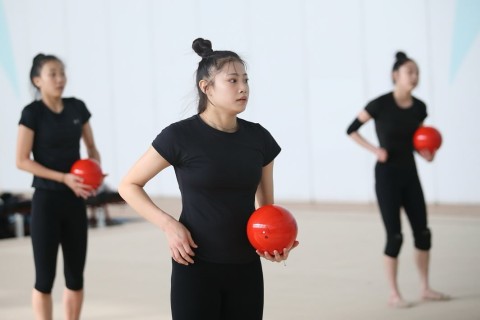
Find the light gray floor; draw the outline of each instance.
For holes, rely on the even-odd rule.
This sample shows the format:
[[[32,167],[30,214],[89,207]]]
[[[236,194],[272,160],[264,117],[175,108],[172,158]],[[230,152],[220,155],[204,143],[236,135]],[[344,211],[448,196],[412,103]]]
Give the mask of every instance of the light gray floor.
[[[286,265],[263,261],[266,293],[264,319],[286,320],[297,319],[408,319],[467,320],[480,318],[480,207],[435,207],[430,210],[430,224],[433,231],[433,242],[431,280],[433,287],[454,297],[450,302],[418,302],[419,289],[417,273],[414,266],[411,234],[405,219],[404,224],[405,241],[400,258],[400,285],[406,299],[417,303],[412,309],[394,310],[385,306],[388,293],[382,266],[383,228],[375,206],[355,205],[311,205],[283,204],[295,214],[299,227],[300,246],[294,251]],[[163,234],[145,221],[137,221],[113,227],[90,230],[88,259],[86,271],[86,297],[81,319],[170,319],[169,294],[170,258]],[[34,272],[29,238],[0,240],[0,320],[32,319],[30,296]],[[62,319],[61,293],[63,286],[62,264],[59,258],[54,294],[55,319]],[[129,207],[113,207],[113,217],[133,217]],[[178,211],[178,200],[159,201],[171,212]]]

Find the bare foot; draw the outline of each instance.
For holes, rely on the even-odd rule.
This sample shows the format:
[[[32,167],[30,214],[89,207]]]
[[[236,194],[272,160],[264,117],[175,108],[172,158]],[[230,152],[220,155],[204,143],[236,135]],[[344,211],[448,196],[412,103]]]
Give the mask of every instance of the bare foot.
[[[422,294],[421,298],[425,301],[447,301],[451,299],[451,297],[445,294],[431,290],[432,289],[426,289]]]
[[[404,308],[408,308],[412,306],[412,304],[404,300],[399,296],[391,296],[388,302],[388,305],[393,308],[400,309]]]

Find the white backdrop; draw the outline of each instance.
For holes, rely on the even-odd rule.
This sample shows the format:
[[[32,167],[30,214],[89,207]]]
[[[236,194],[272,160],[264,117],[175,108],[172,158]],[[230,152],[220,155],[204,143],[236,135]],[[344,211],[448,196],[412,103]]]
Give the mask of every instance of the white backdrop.
[[[374,157],[351,141],[345,132],[348,125],[369,100],[392,89],[390,74],[396,50],[403,50],[418,62],[422,79],[414,94],[427,103],[429,116],[425,122],[440,128],[445,141],[434,163],[417,162],[428,203],[480,203],[480,136],[475,127],[480,118],[480,27],[480,0],[389,0],[290,1],[282,0],[256,1],[190,0],[186,1],[148,0],[0,0],[0,191],[30,191],[31,176],[16,169],[14,161],[17,126],[21,110],[33,98],[28,76],[33,57],[40,52],[58,55],[66,63],[69,80],[65,96],[74,96],[85,101],[93,115],[91,121],[105,171],[109,173],[107,184],[114,188],[131,165],[148,147],[160,130],[170,123],[188,117],[196,112],[194,74],[199,58],[190,48],[195,37],[210,38],[215,49],[235,50],[247,61],[251,88],[251,99],[243,118],[261,123],[273,134],[283,149],[275,164],[276,198],[280,200],[362,202],[375,200],[373,176]],[[179,195],[172,168],[146,186],[152,195]],[[372,122],[360,129],[366,136],[376,142]]]

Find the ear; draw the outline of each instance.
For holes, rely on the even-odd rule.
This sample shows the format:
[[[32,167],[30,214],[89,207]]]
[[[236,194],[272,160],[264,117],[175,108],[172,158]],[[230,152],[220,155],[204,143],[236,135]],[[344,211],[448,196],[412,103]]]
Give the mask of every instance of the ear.
[[[396,71],[393,71],[392,74],[392,79],[393,83],[396,83],[398,76],[399,73],[397,69]]]
[[[200,80],[198,85],[199,85],[200,90],[205,94],[207,94],[208,86],[209,88],[208,83],[208,81],[203,79],[204,80]]]
[[[39,88],[41,83],[41,81],[40,77],[34,77],[33,80],[33,82],[37,88]]]

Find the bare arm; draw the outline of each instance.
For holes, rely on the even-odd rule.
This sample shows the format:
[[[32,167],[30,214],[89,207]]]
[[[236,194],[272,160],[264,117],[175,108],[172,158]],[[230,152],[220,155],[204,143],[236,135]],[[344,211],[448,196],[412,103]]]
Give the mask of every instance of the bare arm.
[[[257,206],[259,207],[270,204],[274,204],[274,198],[273,175],[273,169],[274,163],[273,161],[262,169],[262,176],[256,192],[256,198]]]
[[[95,143],[92,129],[88,121],[83,125],[82,132],[82,136],[87,152],[89,158],[93,158],[99,162],[101,162],[100,155],[96,147]]]
[[[349,136],[358,144],[374,154],[375,154],[379,162],[385,162],[388,157],[387,151],[381,147],[377,147],[372,144],[363,137],[358,131],[354,131]],[[362,109],[358,116],[358,120],[362,123],[366,123],[372,118],[368,112]]]
[[[151,198],[145,192],[144,187],[148,181],[170,165],[152,146],[145,153],[134,165],[122,180],[119,186],[118,190],[123,199],[139,214],[162,230],[164,230],[166,225],[170,221],[175,219],[155,205]]]
[[[262,175],[256,194],[256,198],[258,207],[261,207],[265,205],[269,205],[274,203],[273,171],[274,161],[263,167],[262,171]],[[285,248],[282,253],[275,250],[273,255],[271,255],[267,252],[261,252],[257,250],[257,254],[262,257],[270,261],[279,262],[288,259],[289,252],[299,244],[298,241],[295,241],[291,248]]]
[[[179,222],[173,217],[157,206],[147,194],[144,189],[145,184],[160,172],[171,165],[151,146],[145,153],[134,165],[122,180],[118,190],[123,199],[139,214],[146,219],[165,232],[171,252],[172,258],[177,262],[186,265],[190,263],[194,263],[193,259],[194,253],[192,249],[197,247],[191,236],[190,232]]]

